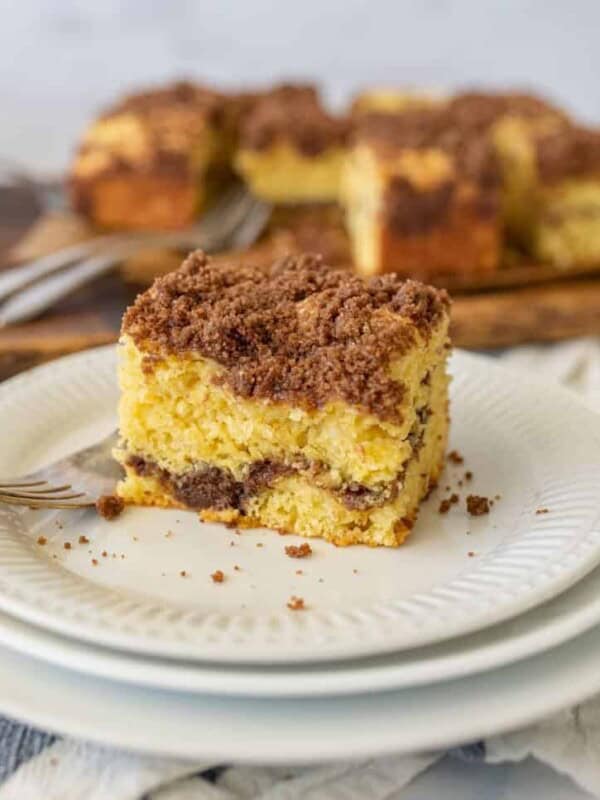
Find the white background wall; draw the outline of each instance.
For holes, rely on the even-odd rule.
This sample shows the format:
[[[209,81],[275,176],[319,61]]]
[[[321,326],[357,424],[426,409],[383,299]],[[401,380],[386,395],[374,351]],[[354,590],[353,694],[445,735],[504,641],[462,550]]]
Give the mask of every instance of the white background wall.
[[[600,0],[315,0],[15,0],[0,0],[0,99],[3,113],[0,128],[0,156],[16,158],[45,170],[59,169],[67,160],[77,136],[92,113],[124,89],[167,78],[185,75],[232,85],[290,77],[321,78],[330,100],[340,102],[360,83],[410,83],[444,87],[471,84],[535,86],[590,120],[600,120]]]

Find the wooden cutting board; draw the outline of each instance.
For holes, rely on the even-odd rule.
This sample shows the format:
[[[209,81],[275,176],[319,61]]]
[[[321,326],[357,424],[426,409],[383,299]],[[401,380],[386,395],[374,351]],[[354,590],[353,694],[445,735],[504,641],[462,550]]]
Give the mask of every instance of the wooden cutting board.
[[[453,316],[453,340],[457,346],[472,349],[489,349],[529,342],[549,342],[585,335],[600,334],[600,277],[583,276],[573,277],[561,275],[558,280],[525,287],[502,286],[464,294],[454,293]],[[140,288],[125,284],[118,273],[105,277],[75,294],[38,320],[0,330],[0,380],[26,368],[61,355],[116,341],[122,313]],[[0,265],[7,266],[7,252],[30,227],[39,211],[33,198],[24,196],[23,190],[0,191]],[[70,235],[76,237],[78,231],[71,231]]]

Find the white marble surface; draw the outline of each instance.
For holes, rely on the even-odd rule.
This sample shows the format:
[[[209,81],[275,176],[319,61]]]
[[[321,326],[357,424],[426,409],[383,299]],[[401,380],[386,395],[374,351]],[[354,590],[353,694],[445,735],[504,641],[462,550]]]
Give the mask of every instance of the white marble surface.
[[[0,156],[15,158],[44,170],[56,170],[66,163],[77,136],[92,113],[124,89],[149,82],[186,75],[227,84],[262,82],[284,77],[321,77],[332,101],[341,101],[357,84],[373,82],[416,83],[442,87],[478,83],[538,86],[589,119],[600,119],[600,95],[596,85],[600,56],[597,39],[600,28],[600,4],[595,0],[319,0],[101,0],[0,0],[0,91],[4,118],[0,130]]]

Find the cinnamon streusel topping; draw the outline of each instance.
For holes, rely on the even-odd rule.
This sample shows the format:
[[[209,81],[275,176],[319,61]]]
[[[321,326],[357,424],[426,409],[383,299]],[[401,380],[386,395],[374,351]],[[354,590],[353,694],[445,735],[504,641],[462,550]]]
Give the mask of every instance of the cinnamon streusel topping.
[[[415,329],[426,338],[448,313],[450,303],[446,292],[391,274],[364,280],[348,272],[327,267],[319,256],[309,255],[283,258],[266,269],[235,264],[214,266],[201,250],[190,255],[179,270],[158,279],[125,313],[122,332],[131,336],[142,351],[182,355],[195,353],[218,362],[226,371],[219,377],[234,393],[247,398],[266,398],[314,408],[336,398],[365,409],[382,418],[397,421],[405,387],[388,374],[389,358],[406,352],[415,344]]]

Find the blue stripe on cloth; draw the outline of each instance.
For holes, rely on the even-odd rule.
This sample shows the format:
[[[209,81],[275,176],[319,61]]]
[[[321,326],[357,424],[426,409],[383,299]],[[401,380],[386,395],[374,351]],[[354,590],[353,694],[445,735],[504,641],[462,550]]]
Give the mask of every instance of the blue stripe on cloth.
[[[0,783],[4,782],[20,765],[39,753],[55,741],[57,737],[18,723],[0,716]]]

